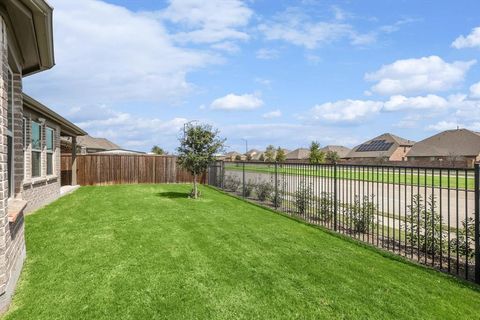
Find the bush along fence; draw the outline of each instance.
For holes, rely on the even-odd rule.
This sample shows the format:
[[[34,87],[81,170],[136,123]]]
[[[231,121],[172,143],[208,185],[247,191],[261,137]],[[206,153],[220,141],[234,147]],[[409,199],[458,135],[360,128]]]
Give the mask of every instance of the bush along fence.
[[[467,169],[329,164],[243,162],[217,162],[208,169],[207,183],[211,185],[302,219],[310,223],[322,226],[418,262],[480,284],[480,243],[479,230],[480,168],[477,164],[474,169]]]

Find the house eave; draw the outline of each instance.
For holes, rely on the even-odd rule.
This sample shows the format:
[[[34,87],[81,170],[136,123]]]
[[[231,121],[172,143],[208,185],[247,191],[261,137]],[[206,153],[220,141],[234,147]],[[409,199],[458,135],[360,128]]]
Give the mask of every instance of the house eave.
[[[22,76],[26,76],[52,68],[55,64],[54,56],[53,33],[53,9],[48,3],[43,0],[5,0],[0,6],[0,13],[3,17],[12,36],[13,44],[19,51],[21,59]]]

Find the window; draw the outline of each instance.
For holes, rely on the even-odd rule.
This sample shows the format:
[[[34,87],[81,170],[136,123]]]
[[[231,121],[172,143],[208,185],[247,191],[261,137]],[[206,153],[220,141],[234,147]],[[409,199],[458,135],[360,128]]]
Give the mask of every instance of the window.
[[[13,195],[14,181],[14,172],[13,142],[13,118],[14,98],[13,75],[12,71],[9,68],[7,72],[8,73],[7,90],[8,95],[7,114],[7,129],[6,133],[7,137],[7,171],[8,193],[8,197],[11,197]]]
[[[31,133],[32,153],[31,161],[32,169],[32,177],[37,177],[41,176],[41,141],[41,124],[36,122],[32,121]]]
[[[53,164],[54,144],[54,129],[47,127],[46,130],[46,140],[47,160],[47,175],[52,175],[53,173],[53,168],[54,162]]]

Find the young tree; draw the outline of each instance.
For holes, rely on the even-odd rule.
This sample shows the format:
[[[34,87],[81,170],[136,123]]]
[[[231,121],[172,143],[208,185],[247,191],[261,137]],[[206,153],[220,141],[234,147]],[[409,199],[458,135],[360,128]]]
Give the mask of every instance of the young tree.
[[[241,161],[242,159],[241,155],[236,155],[235,157],[235,161]]]
[[[276,155],[276,159],[275,159],[276,161],[282,163],[280,162],[285,162],[286,158],[286,156],[285,152],[282,148],[278,147],[277,150]]]
[[[336,163],[338,162],[340,158],[337,152],[333,151],[328,151],[326,154],[325,158],[328,162],[332,163]]]
[[[156,145],[152,147],[151,152],[157,155],[164,155],[166,154],[164,150],[160,147]]]
[[[180,145],[177,149],[178,155],[178,164],[193,175],[194,181],[192,196],[194,199],[198,199],[197,177],[205,171],[211,163],[215,161],[215,154],[216,154],[224,150],[224,145],[225,139],[219,137],[219,131],[213,129],[210,125],[202,124],[190,125],[186,128],[185,133],[181,139],[180,137]]]
[[[322,163],[325,161],[325,154],[324,152],[320,150],[320,145],[318,142],[314,141],[312,141],[310,148],[309,163],[313,164],[317,164]]]
[[[259,158],[259,161],[264,162],[265,160],[264,154],[262,153]]]
[[[268,162],[273,162],[275,159],[275,147],[273,145],[269,145],[266,149],[265,154],[264,152],[265,158],[265,160]]]
[[[247,155],[246,153],[246,161],[252,161],[252,156],[249,152]]]

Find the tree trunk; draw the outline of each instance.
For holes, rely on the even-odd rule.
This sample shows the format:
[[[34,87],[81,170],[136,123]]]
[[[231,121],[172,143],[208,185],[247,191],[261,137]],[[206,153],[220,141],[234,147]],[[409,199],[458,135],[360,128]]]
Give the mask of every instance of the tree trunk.
[[[194,185],[194,189],[193,192],[194,190],[193,194],[194,192],[193,198],[196,199],[198,198],[197,183],[197,174],[195,174],[193,175],[194,181],[193,180]]]

